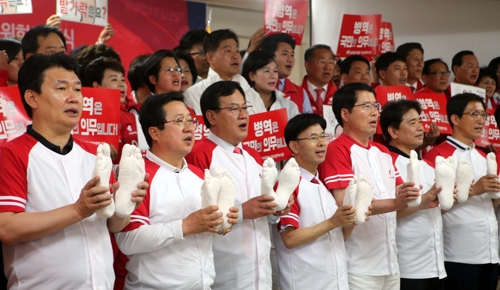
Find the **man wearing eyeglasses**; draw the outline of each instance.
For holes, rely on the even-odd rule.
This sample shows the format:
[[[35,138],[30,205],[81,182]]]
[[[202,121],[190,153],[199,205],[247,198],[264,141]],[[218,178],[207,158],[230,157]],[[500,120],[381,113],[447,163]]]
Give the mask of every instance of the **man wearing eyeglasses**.
[[[294,116],[287,124],[284,135],[288,146],[299,166],[301,178],[299,184],[293,193],[295,202],[292,206],[289,214],[282,216],[277,228],[273,227],[273,237],[278,259],[280,282],[283,289],[309,289],[313,284],[315,289],[349,289],[347,273],[347,266],[344,242],[353,231],[356,212],[352,205],[343,206],[337,203],[329,191],[320,180],[317,168],[325,159],[328,142],[325,134],[326,122],[324,118],[316,114],[305,114]]]
[[[130,224],[120,233],[115,235],[120,250],[130,258],[127,266],[128,274],[125,284],[125,289],[210,289],[215,275],[212,247],[212,235],[219,231],[212,226],[220,225],[226,217],[232,225],[236,223],[238,209],[233,207],[225,218],[214,204],[202,209],[200,193],[204,174],[200,169],[188,164],[183,157],[191,151],[194,144],[194,132],[197,120],[193,118],[184,103],[182,93],[172,92],[146,99],[140,110],[140,121],[150,149],[146,154],[145,166],[149,176],[151,185],[147,192],[143,204],[133,212]],[[220,232],[225,235],[230,229]]]
[[[231,234],[227,236],[220,242],[213,245],[216,276],[212,289],[271,289],[272,281],[272,274],[270,258],[271,243],[268,223],[276,223],[279,216],[289,212],[290,203],[285,210],[277,212],[271,208],[277,207],[273,197],[266,195],[262,195],[261,188],[262,159],[258,152],[241,144],[248,134],[249,108],[245,99],[245,93],[238,83],[230,81],[221,81],[213,84],[206,89],[201,98],[201,107],[205,124],[211,131],[207,138],[196,143],[190,154],[186,158],[189,163],[195,165],[203,170],[221,167],[229,172],[237,189],[235,204],[240,208],[238,223],[233,229]]]
[[[436,59],[433,59],[425,61],[424,66],[422,73],[422,79],[427,86],[417,93],[444,93],[449,85],[449,80],[450,72],[448,67],[446,63],[437,57]]]
[[[313,112],[323,116],[323,105],[331,105],[334,94],[337,89],[332,80],[335,67],[336,58],[330,46],[321,44],[317,44],[307,49],[304,56],[305,62],[304,64],[307,74],[303,79],[302,86],[305,89],[311,104]]]
[[[196,68],[198,75],[197,79],[192,81],[196,83],[202,80],[207,78],[210,66],[205,57],[203,49],[203,42],[208,33],[205,29],[193,29],[184,34],[180,41],[178,49],[182,50],[190,54],[193,58],[195,62]]]
[[[496,289],[498,278],[498,227],[494,209],[500,203],[500,199],[493,200],[486,192],[500,192],[500,187],[497,174],[487,175],[487,165],[484,153],[474,147],[474,139],[480,137],[487,117],[483,98],[474,94],[466,93],[453,96],[447,103],[447,116],[453,131],[446,141],[437,146],[423,156],[433,164],[437,155],[446,158],[452,156],[456,165],[461,157],[471,164],[475,176],[472,195],[468,200],[450,209],[443,217],[443,227],[445,268],[448,276],[445,281],[445,289],[492,289]]]
[[[374,89],[363,83],[352,83],[342,87],[335,93],[332,106],[336,118],[339,124],[343,126],[343,134],[329,144],[325,161],[319,167],[320,178],[326,186],[333,194],[338,204],[342,206],[346,189],[353,178],[361,174],[373,187],[373,200],[370,220],[357,226],[349,239],[345,241],[350,289],[399,289],[400,283],[399,269],[395,237],[396,225],[396,211],[406,208],[408,201],[417,199],[419,192],[412,182],[403,183],[398,172],[394,167],[389,151],[386,147],[369,139],[376,133],[380,104],[376,102]]]
[[[203,44],[203,48],[207,61],[211,65],[206,79],[188,88],[184,93],[186,105],[195,111],[196,115],[201,115],[200,98],[204,91],[212,84],[219,81],[233,81],[239,83],[245,92],[247,104],[253,107],[250,113],[259,113],[267,111],[263,102],[259,94],[249,86],[245,78],[238,73],[241,61],[241,56],[239,52],[239,43],[237,35],[231,29],[222,29],[211,32],[205,39]]]

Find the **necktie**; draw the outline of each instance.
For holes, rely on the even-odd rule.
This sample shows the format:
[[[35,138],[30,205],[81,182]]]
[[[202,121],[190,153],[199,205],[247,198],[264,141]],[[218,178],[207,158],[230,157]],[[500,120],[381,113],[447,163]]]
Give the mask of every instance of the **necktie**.
[[[280,88],[281,81],[279,79],[276,84],[276,89],[280,91],[281,91]]]
[[[242,154],[242,152],[241,148],[237,147],[236,146],[233,152],[234,153],[238,154]]]
[[[315,184],[319,184],[318,180],[314,177],[313,179],[312,177],[311,183]]]
[[[323,115],[323,100],[321,95],[323,91],[323,88],[317,88],[316,90],[315,88],[316,96],[317,96],[315,106],[316,104],[316,110],[317,114],[322,115]]]

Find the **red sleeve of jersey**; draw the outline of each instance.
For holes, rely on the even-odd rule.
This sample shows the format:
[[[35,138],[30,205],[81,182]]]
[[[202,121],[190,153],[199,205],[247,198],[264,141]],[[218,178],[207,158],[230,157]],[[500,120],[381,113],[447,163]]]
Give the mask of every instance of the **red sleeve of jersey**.
[[[136,229],[144,225],[149,225],[150,223],[149,217],[150,213],[150,193],[153,186],[152,182],[153,182],[156,173],[160,167],[156,164],[148,160],[145,160],[145,167],[146,171],[149,175],[147,182],[150,184],[147,190],[142,203],[133,211],[130,217],[130,223],[121,231],[124,232],[131,231]]]
[[[201,179],[204,180],[204,171],[197,167],[193,165],[189,164],[188,165],[188,169]]]
[[[336,189],[347,188],[351,179],[355,176],[352,167],[352,161],[350,155],[349,148],[343,146],[340,142],[336,142],[338,139],[330,143],[327,150],[325,161],[319,165],[318,170],[320,175],[320,179],[329,190]]]
[[[263,165],[263,159],[259,152],[258,152],[254,149],[246,145],[242,145],[243,149],[249,153],[249,155],[253,157],[257,163],[261,166]]]
[[[435,160],[437,156],[441,156],[441,154],[440,149],[441,145],[437,145],[439,146],[433,148],[429,151],[424,154],[423,159],[427,160],[431,165],[434,169],[435,165]]]
[[[6,70],[0,70],[0,87],[4,87],[8,86],[8,71]]]
[[[291,226],[295,228],[299,228],[299,227],[300,205],[298,201],[298,196],[299,192],[300,182],[302,182],[302,177],[299,183],[299,184],[292,194],[293,197],[295,201],[293,205],[291,206],[290,211],[289,213],[283,216],[282,215],[278,224],[277,223],[278,228],[278,232],[280,232],[286,228],[286,227]],[[277,184],[276,184],[275,189],[276,191],[277,185]]]
[[[34,138],[26,134],[18,138],[5,144],[0,150],[0,162],[1,166],[0,175],[0,184],[2,185],[0,188],[0,212],[24,212],[28,198],[27,191],[27,176],[28,158],[30,150],[37,142]]]
[[[212,160],[212,151],[216,148],[216,144],[210,140],[205,139],[200,141],[197,141],[193,148],[189,154],[185,156],[186,161],[202,170],[206,169],[210,169],[210,165]]]

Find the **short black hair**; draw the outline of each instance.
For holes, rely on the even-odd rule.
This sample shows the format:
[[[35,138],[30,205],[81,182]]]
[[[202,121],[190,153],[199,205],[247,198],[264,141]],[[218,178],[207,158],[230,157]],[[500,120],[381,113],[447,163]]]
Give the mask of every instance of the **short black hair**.
[[[88,46],[87,44],[81,44],[70,51],[68,55],[76,60],[81,56],[83,52]]]
[[[289,120],[285,127],[284,134],[285,141],[289,149],[290,149],[289,143],[296,140],[301,133],[306,130],[310,127],[318,123],[324,131],[327,125],[325,119],[320,115],[313,113],[304,113],[295,116]]]
[[[336,91],[333,98],[332,103],[332,108],[335,116],[339,124],[343,127],[343,123],[341,115],[341,110],[346,108],[350,113],[354,107],[354,106],[357,101],[357,94],[362,91],[365,91],[373,93],[375,97],[376,95],[375,90],[370,86],[364,83],[355,82],[355,83],[346,84]]]
[[[91,45],[84,48],[80,55],[77,59],[78,63],[80,63],[82,67],[81,71],[84,73],[89,63],[96,59],[100,57],[104,57],[114,59],[121,63],[121,59],[118,53],[110,46],[103,44],[94,44],[96,45]]]
[[[192,76],[192,83],[195,84],[197,80],[198,75],[195,63],[193,58],[188,52],[181,50],[177,50],[175,53],[178,60],[182,59],[183,60],[188,64],[190,72],[191,72]]]
[[[487,67],[483,68],[481,68],[476,83],[477,86],[480,83],[481,79],[485,77],[489,77],[495,81],[495,92],[496,92],[499,86],[498,77],[495,70],[493,70]]]
[[[421,114],[421,107],[419,102],[415,100],[408,100],[403,99],[393,102],[388,102],[384,107],[380,116],[380,123],[383,135],[386,141],[389,142],[392,140],[387,128],[392,127],[398,129],[400,125],[403,120],[404,115],[412,109],[416,110],[419,115]]]
[[[22,40],[22,46],[23,56],[25,60],[28,53],[35,54],[39,48],[38,37],[41,36],[46,38],[50,33],[54,33],[58,35],[63,43],[66,50],[66,42],[64,34],[56,27],[52,26],[44,25],[39,25],[31,28],[24,36]]]
[[[83,74],[82,85],[86,87],[92,87],[95,80],[100,86],[104,77],[104,73],[106,69],[110,69],[117,72],[125,73],[123,65],[115,59],[103,57],[99,57],[99,58],[89,63],[85,70]]]
[[[463,63],[463,57],[469,55],[473,55],[474,57],[474,53],[473,52],[468,50],[463,50],[465,51],[461,51],[456,54],[455,55],[452,60],[452,69],[456,66],[460,67]]]
[[[194,45],[197,44],[203,44],[205,37],[210,34],[204,29],[192,29],[194,30],[190,30],[183,35],[177,48],[177,49],[185,51],[187,51],[191,50]]]
[[[453,128],[453,124],[451,120],[451,115],[456,115],[460,118],[462,118],[465,109],[471,101],[477,101],[481,102],[484,108],[486,108],[483,98],[475,94],[469,93],[462,93],[451,97],[446,106],[448,120],[451,127]]]
[[[179,92],[169,92],[156,95],[154,97],[150,97],[145,100],[142,105],[139,112],[139,119],[142,129],[143,133],[150,148],[152,147],[152,139],[149,133],[149,127],[156,127],[161,130],[165,129],[164,121],[166,117],[167,112],[162,108],[167,104],[173,101],[177,101],[184,102],[184,96]]]
[[[161,62],[164,58],[169,57],[173,58],[178,66],[179,66],[178,60],[174,52],[170,50],[162,49],[157,51],[146,59],[144,63],[143,70],[144,68],[143,74],[143,78],[144,82],[148,87],[153,94],[155,91],[155,85],[150,81],[149,76],[155,76],[158,81],[159,73],[161,66]]]
[[[203,44],[203,48],[205,55],[209,52],[214,54],[222,42],[228,39],[234,39],[238,47],[239,47],[239,42],[238,38],[236,34],[233,30],[227,29],[219,29],[221,30],[216,30],[207,35],[204,40]]]
[[[220,105],[220,98],[232,95],[237,89],[240,92],[245,100],[246,100],[245,94],[239,83],[231,81],[218,81],[208,86],[202,94],[200,100],[200,105],[205,125],[208,128],[212,127],[206,116],[206,113],[208,110],[219,111]]]
[[[488,65],[489,68],[495,71],[495,72],[499,70],[500,64],[500,57],[495,57],[497,58],[492,59]]]
[[[127,78],[131,87],[131,91],[136,91],[145,84],[144,82],[143,73],[143,69],[144,63],[146,60],[150,55],[151,54],[142,54],[144,55],[139,55],[135,57],[132,61],[129,66],[129,70],[127,74]]]
[[[379,75],[379,71],[382,70],[386,71],[391,64],[397,61],[400,61],[406,64],[406,58],[400,54],[395,52],[387,52],[383,54],[376,60],[375,64],[377,75]]]
[[[255,50],[249,54],[245,62],[244,63],[242,71],[242,75],[246,80],[251,87],[254,87],[255,82],[250,79],[249,74],[251,71],[254,75],[258,70],[272,62],[274,62],[274,53],[269,52],[260,50]]]
[[[32,108],[27,103],[24,97],[24,95],[27,90],[31,90],[39,94],[41,93],[41,87],[45,78],[45,72],[52,68],[62,68],[68,71],[72,71],[78,76],[80,66],[74,59],[66,55],[62,52],[48,55],[42,54],[35,54],[26,60],[20,68],[18,76],[18,85],[23,105],[28,116],[32,119]]]
[[[274,54],[277,51],[279,43],[285,43],[289,44],[292,48],[294,50],[296,46],[296,42],[295,40],[291,35],[283,33],[279,33],[277,34],[273,34],[268,36],[263,39],[261,46],[261,50],[269,52]]]
[[[304,60],[307,62],[309,62],[314,58],[316,49],[317,50],[324,49],[329,50],[334,56],[334,54],[330,46],[323,44],[317,44],[308,48],[305,52],[304,56]]]
[[[419,43],[413,42],[409,42],[411,43],[405,43],[397,47],[396,52],[400,54],[406,59],[409,55],[414,49],[418,49],[422,54],[424,54],[424,50],[421,44]]]
[[[431,66],[435,64],[436,63],[441,63],[445,65],[447,70],[448,71],[449,71],[449,67],[448,66],[442,59],[438,58],[433,58],[435,59],[431,59],[424,62],[424,67],[422,71],[422,75],[429,75],[431,72]]]
[[[358,55],[351,55],[340,62],[336,62],[339,64],[340,70],[340,74],[349,74],[351,67],[354,62],[363,62],[367,64],[369,69],[370,67],[370,63],[365,57]]]
[[[10,63],[17,55],[21,50],[21,42],[15,39],[4,38],[0,38],[0,50],[5,50],[8,56],[8,63]]]

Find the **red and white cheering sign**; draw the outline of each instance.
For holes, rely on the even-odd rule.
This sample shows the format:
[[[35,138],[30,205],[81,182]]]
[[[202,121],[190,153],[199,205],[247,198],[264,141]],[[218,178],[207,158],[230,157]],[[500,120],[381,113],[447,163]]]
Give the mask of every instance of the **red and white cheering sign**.
[[[77,127],[73,130],[72,134],[79,137],[79,139],[97,144],[104,142],[117,148],[119,147],[120,105],[120,91],[113,89],[87,88],[87,87],[82,88],[83,102],[83,109],[81,118]]]
[[[26,132],[27,125],[31,124],[31,120],[26,113],[24,109],[20,95],[19,88],[16,86],[12,86],[8,87],[0,87],[0,146],[7,142],[16,138]]]
[[[379,35],[379,52],[378,54],[380,55],[387,52],[393,51],[396,49],[395,48],[392,25],[390,22],[381,22],[380,30]]]
[[[485,121],[483,131],[481,137],[474,139],[475,145],[481,147],[488,147],[491,143],[498,151],[500,148],[500,131],[494,115],[494,109],[488,109],[487,112],[489,116]]]
[[[259,152],[263,159],[270,157],[277,161],[285,160],[291,158],[291,153],[286,144],[284,137],[284,130],[288,121],[288,116],[285,108],[277,110],[257,114],[249,115],[248,133],[247,137],[243,142],[243,144],[252,148]],[[204,139],[208,136],[209,131],[204,124],[202,116],[195,116],[200,121],[195,131],[195,139],[196,141]]]
[[[343,17],[337,51],[337,55],[341,57],[347,57],[351,55],[360,55],[369,59],[377,55],[379,51],[379,36],[381,21],[381,14],[369,15],[354,15],[344,14]]]
[[[258,114],[250,115],[247,138],[242,143],[254,149],[260,153],[263,159],[270,157],[275,161],[282,161],[291,158],[291,153],[286,144],[284,137],[284,130],[288,121],[288,117],[286,109],[285,108],[277,110]]]
[[[307,19],[309,4],[309,0],[264,0],[264,26],[267,31],[269,31],[269,34],[284,33],[291,35],[296,41],[297,45],[301,45],[303,35]]]
[[[380,108],[380,112],[381,112],[386,103],[400,100],[405,99],[409,100],[413,99],[413,95],[410,88],[407,86],[377,86],[375,90],[376,90],[376,95],[377,101],[381,104]],[[382,134],[382,130],[379,122],[378,121],[377,130],[377,134]]]
[[[414,99],[419,102],[422,110],[421,115],[425,133],[430,131],[431,123],[435,123],[439,128],[441,134],[447,134],[451,135],[452,131],[447,115],[446,108],[446,97],[444,94],[434,93],[422,93],[413,95]]]

